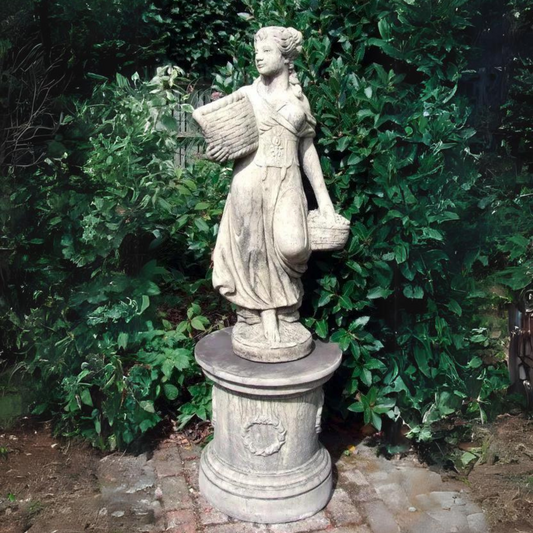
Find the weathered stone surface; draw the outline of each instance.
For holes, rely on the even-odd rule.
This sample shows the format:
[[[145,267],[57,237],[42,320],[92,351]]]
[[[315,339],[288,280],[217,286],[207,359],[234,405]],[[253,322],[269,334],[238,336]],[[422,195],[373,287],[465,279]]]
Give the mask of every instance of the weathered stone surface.
[[[206,529],[206,533],[259,533],[268,532],[267,526],[263,524],[245,523],[232,523],[230,524],[219,525],[215,526],[211,526]]]
[[[435,519],[424,513],[419,516],[417,520],[412,523],[407,531],[410,533],[449,533],[449,529],[447,529]],[[467,533],[467,531],[463,531],[460,533]]]
[[[392,484],[381,485],[376,488],[376,492],[388,508],[397,511],[408,510],[410,506],[410,503],[404,491],[399,484],[391,483]]]
[[[177,476],[175,477],[167,477],[160,480],[160,487],[162,492],[166,510],[170,510],[191,509],[193,506],[188,484],[183,476]]]
[[[172,533],[197,533],[196,521],[194,513],[192,510],[185,509],[181,510],[171,511],[166,513],[167,528],[166,531],[170,531]]]
[[[181,458],[184,463],[184,466],[186,466],[188,461],[194,460],[198,460],[200,456],[200,450],[195,446],[185,446],[181,448],[180,447],[179,451]]]
[[[311,333],[299,322],[298,310],[304,297],[301,278],[312,250],[341,250],[349,237],[349,221],[336,214],[324,181],[319,158],[312,140],[316,123],[294,71],[294,60],[301,50],[302,34],[293,28],[268,27],[260,29],[255,38],[256,65],[260,75],[253,84],[195,110],[193,116],[202,128],[208,145],[207,156],[216,161],[235,160],[232,184],[219,228],[213,258],[213,284],[218,291],[238,308],[238,321],[233,331],[233,349],[239,356],[256,361],[280,362],[291,361],[305,356],[312,351]],[[309,214],[299,165],[310,180],[319,209]]]
[[[365,486],[369,486],[369,483],[365,476],[357,469],[347,470],[341,473],[341,477],[345,479],[348,483],[354,483],[361,487]]]
[[[332,485],[331,458],[318,439],[323,398],[321,384],[328,379],[340,363],[341,351],[337,346],[318,342],[312,354],[303,360],[277,364],[254,363],[241,358],[232,353],[228,329],[208,335],[196,347],[196,357],[206,373],[215,383],[213,394],[213,409],[215,421],[215,436],[202,454],[200,469],[200,490],[204,497],[222,512],[238,519],[252,522],[275,523],[291,522],[312,516],[326,505],[331,495]],[[218,342],[220,350],[215,349]]]
[[[430,498],[441,507],[444,510],[452,509],[456,506],[466,505],[464,500],[459,492],[451,491],[434,491],[429,494]]]
[[[201,495],[198,495],[196,502],[197,502],[198,510],[200,518],[201,524],[205,526],[211,525],[224,524],[229,522],[229,516],[219,511]]]
[[[216,383],[233,391],[264,396],[276,396],[294,394],[298,394],[314,388],[325,382],[338,367],[342,359],[342,352],[337,344],[315,341],[313,352],[303,359],[283,364],[273,364],[252,362],[235,355],[232,348],[231,339],[231,328],[227,328],[206,336],[197,343],[195,350],[196,359],[205,373]]]
[[[177,447],[165,448],[155,450],[151,461],[159,478],[170,476],[180,475],[182,472],[182,461]]]
[[[373,533],[400,533],[400,530],[393,516],[382,501],[378,501],[374,502],[363,503],[366,515],[366,521],[369,525]]]
[[[369,485],[370,486],[360,486],[356,489],[350,491],[351,496],[353,501],[357,503],[373,501],[379,498],[377,491],[373,487]]]
[[[356,507],[347,494],[343,489],[337,488],[334,492],[332,499],[328,505],[327,509],[337,526],[342,526],[351,524],[356,525],[360,524],[364,521]]]
[[[324,512],[320,512],[309,518],[296,522],[271,525],[269,530],[273,533],[304,533],[324,530],[332,527],[331,521],[327,517]]]
[[[361,526],[356,526],[342,527],[336,528],[334,529],[335,533],[373,533],[371,529],[367,526],[363,525]]]
[[[489,530],[487,522],[484,514],[482,512],[473,514],[467,516],[468,525],[472,533],[488,533]]]
[[[425,468],[413,467],[403,469],[402,475],[401,484],[409,498],[413,498],[419,494],[426,494],[433,491],[438,491],[442,489],[443,483],[441,477],[437,473],[430,471]]]
[[[437,521],[443,528],[447,528],[447,532],[448,531],[453,528],[460,532],[467,531],[469,527],[468,525],[467,516],[462,513],[461,510],[454,511],[452,510],[441,510],[439,511],[434,511],[428,512],[429,516]]]

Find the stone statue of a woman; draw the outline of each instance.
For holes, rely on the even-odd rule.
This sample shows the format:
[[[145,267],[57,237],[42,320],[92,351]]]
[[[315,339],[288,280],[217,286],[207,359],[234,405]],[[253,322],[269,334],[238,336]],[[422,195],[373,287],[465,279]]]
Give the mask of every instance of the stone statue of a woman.
[[[302,170],[310,181],[320,209],[316,216],[326,228],[341,226],[347,239],[348,223],[336,214],[324,182],[318,155],[313,142],[315,121],[294,69],[294,61],[302,49],[302,34],[293,28],[264,27],[255,34],[255,63],[260,76],[253,84],[243,87],[231,95],[197,109],[193,115],[203,129],[208,145],[207,156],[216,161],[235,159],[233,178],[221,222],[213,258],[214,264],[213,285],[222,295],[237,306],[238,321],[233,329],[232,340],[235,353],[251,360],[270,362],[288,361],[304,357],[312,350],[311,333],[298,321],[303,292],[301,278],[313,247],[309,236],[307,203],[302,183]]]

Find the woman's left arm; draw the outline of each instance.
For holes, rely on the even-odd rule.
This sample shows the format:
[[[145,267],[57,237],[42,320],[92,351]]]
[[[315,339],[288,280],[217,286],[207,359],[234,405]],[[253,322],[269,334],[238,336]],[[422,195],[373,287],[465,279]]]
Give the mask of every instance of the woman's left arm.
[[[299,151],[300,149],[300,159],[302,163],[303,169],[311,184],[316,198],[321,215],[327,219],[334,219],[335,215],[335,210],[326,187],[320,163],[319,157],[311,137],[305,137],[300,140]]]

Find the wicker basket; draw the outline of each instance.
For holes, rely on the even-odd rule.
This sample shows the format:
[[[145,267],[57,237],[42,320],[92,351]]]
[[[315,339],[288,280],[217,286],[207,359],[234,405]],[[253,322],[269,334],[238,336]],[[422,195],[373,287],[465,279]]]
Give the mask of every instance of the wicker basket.
[[[342,250],[346,244],[349,236],[350,228],[349,220],[342,216],[336,213],[336,219],[334,224],[321,217],[319,210],[314,210],[309,212],[307,221],[310,245],[313,251],[335,251]]]
[[[194,110],[193,117],[200,126],[204,134],[208,147],[207,155],[210,151],[224,150],[227,154],[218,161],[234,160],[245,156],[254,152],[258,147],[259,134],[257,129],[255,116],[250,102],[243,91],[238,91],[230,95],[219,99]]]

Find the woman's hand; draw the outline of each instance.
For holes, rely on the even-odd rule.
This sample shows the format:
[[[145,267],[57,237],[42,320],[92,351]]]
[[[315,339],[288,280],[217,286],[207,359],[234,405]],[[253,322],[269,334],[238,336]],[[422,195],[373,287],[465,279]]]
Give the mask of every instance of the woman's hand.
[[[321,217],[325,219],[325,220],[334,224],[336,215],[334,207],[330,199],[329,202],[327,202],[322,205],[320,205],[319,210]]]

